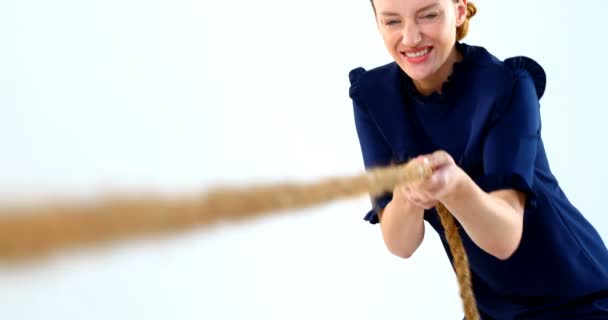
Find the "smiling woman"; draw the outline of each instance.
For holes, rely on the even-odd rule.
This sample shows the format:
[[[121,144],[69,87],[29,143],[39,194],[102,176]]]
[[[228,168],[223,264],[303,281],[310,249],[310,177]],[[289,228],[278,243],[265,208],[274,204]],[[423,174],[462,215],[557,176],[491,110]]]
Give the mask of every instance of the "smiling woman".
[[[433,170],[433,176],[412,184],[398,186],[390,193],[373,197],[373,208],[364,218],[371,223],[379,223],[387,250],[398,256],[408,258],[416,251],[423,239],[425,220],[437,231],[460,279],[469,275],[460,253],[454,252],[449,228],[444,228],[444,206],[453,214],[469,260],[472,284],[482,319],[608,319],[608,251],[598,232],[569,200],[549,167],[541,135],[539,101],[545,92],[546,78],[544,69],[530,57],[518,56],[501,61],[483,47],[461,43],[468,31],[469,21],[477,12],[476,6],[465,0],[372,0],[378,30],[394,62],[369,70],[357,68],[350,72],[350,96],[353,101],[355,121],[365,167],[369,169],[412,159],[429,165]],[[467,311],[468,320],[478,316]],[[464,291],[463,300],[473,299]]]
[[[387,86],[359,107],[361,119],[384,124],[392,119],[371,112],[386,110],[402,124],[429,115],[438,122],[454,112],[450,108],[414,108],[410,101],[436,101],[438,94],[422,95],[396,64],[399,88],[409,104],[392,105],[391,82],[397,77],[370,77],[372,66],[394,61],[383,45],[370,3],[366,0],[164,1],[120,0],[98,1],[0,0],[0,200],[11,195],[89,197],[103,191],[150,191],[154,195],[198,195],[217,181],[236,182],[306,180],[360,172],[363,168],[345,74],[355,66],[370,66],[358,84],[384,82]],[[389,254],[380,232],[393,216],[387,208],[375,228],[359,221],[370,205],[365,198],[302,210],[291,210],[251,223],[222,223],[215,228],[140,241],[112,243],[109,247],[91,251],[78,249],[61,254],[38,266],[0,265],[0,319],[99,320],[233,319],[296,320],[325,319],[462,319],[457,284],[443,246],[445,240],[432,209],[426,212],[424,241],[407,261]],[[535,172],[537,199],[527,200],[522,240],[516,252],[507,259],[509,247],[496,247],[497,258],[473,246],[470,237],[462,237],[471,263],[475,287],[481,309],[487,316],[488,303],[501,310],[524,309],[581,296],[557,311],[554,318],[586,319],[569,313],[567,307],[585,308],[592,314],[606,304],[596,295],[579,294],[601,284],[605,263],[600,249],[587,247],[598,238],[564,200],[556,201],[552,193],[560,187],[605,238],[608,234],[608,220],[604,204],[608,153],[603,138],[608,136],[608,109],[603,101],[608,63],[603,37],[608,1],[586,0],[583,5],[562,5],[556,0],[475,1],[480,11],[472,20],[466,42],[480,42],[507,66],[522,65],[501,60],[515,53],[525,53],[540,61],[550,80],[543,98],[543,149],[552,158],[550,171],[559,177],[559,185],[549,183],[554,178],[542,171]],[[435,129],[443,133],[442,138],[467,135],[470,123],[419,122],[411,134],[401,128],[393,133],[411,142],[431,140],[443,146],[457,164],[481,163],[479,157],[453,157],[458,141],[435,140]],[[453,72],[464,102],[452,106],[468,114],[472,106],[500,95],[492,110],[506,110],[504,92],[489,85],[502,77],[470,81]],[[385,154],[393,163],[434,152],[388,140],[400,148]],[[495,136],[485,139],[507,163],[521,156]],[[563,247],[551,245],[531,247],[538,239],[563,238]],[[407,257],[399,238],[389,237],[390,250]],[[380,1],[373,1],[378,8],[400,14],[401,23],[411,23],[399,8],[380,8]],[[425,207],[435,203],[421,194],[411,200]],[[483,143],[479,135],[469,134],[471,147]],[[554,228],[555,212],[560,212],[564,226]],[[489,300],[481,290],[500,293],[497,300]],[[454,98],[454,86],[447,85],[440,91]],[[533,209],[534,204],[545,209],[549,199],[555,211]],[[484,270],[479,259],[500,267]],[[11,229],[21,237],[43,236]],[[492,90],[474,95],[485,82]],[[502,276],[515,274],[512,288]],[[517,257],[539,255],[525,264]],[[496,65],[484,59],[484,73]],[[499,114],[493,113],[493,126],[499,126]],[[588,268],[593,258],[601,268]],[[458,62],[455,70],[470,70]],[[383,154],[384,144],[372,144]],[[436,46],[423,36],[423,45]]]
[[[387,49],[397,64],[413,79],[418,80],[418,88],[424,95],[433,92],[434,88],[424,86],[430,81],[437,83],[448,76],[449,66],[461,58],[453,49],[455,41],[459,41],[467,35],[469,26],[469,19],[476,15],[477,9],[473,3],[468,3],[464,6],[459,6],[457,15],[450,14],[440,5],[440,1],[425,1],[429,3],[406,16],[397,11],[408,1],[403,1],[395,7],[395,11],[387,10],[377,10],[373,0],[372,4],[380,31]],[[384,1],[378,0],[378,5],[381,9],[386,7]],[[450,25],[456,25],[456,34],[451,30]],[[421,34],[425,35],[425,42],[421,43]],[[453,2],[458,5],[458,0]]]

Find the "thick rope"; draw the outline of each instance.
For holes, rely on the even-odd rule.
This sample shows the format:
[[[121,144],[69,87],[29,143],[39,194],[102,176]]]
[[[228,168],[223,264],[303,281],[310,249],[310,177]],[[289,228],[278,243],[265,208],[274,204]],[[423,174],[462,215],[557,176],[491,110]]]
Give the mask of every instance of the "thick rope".
[[[392,190],[397,184],[420,179],[430,175],[430,169],[413,163],[399,166],[393,166],[371,170],[359,176],[340,178],[330,178],[314,183],[289,183],[240,187],[218,187],[204,194],[188,197],[170,198],[146,195],[140,196],[106,198],[86,203],[75,203],[71,201],[60,203],[33,205],[26,207],[0,208],[0,259],[23,258],[41,256],[66,248],[93,244],[150,234],[173,232],[200,226],[206,226],[226,221],[238,221],[276,213],[280,210],[302,208],[364,193],[378,195]]]
[[[146,235],[169,233],[215,224],[224,221],[240,221],[266,215],[288,209],[299,209],[365,193],[374,196],[393,191],[394,186],[430,177],[431,169],[414,161],[401,165],[372,169],[361,175],[352,177],[330,178],[314,183],[289,183],[243,187],[228,187],[218,188],[199,196],[172,198],[145,196],[125,198],[108,198],[93,202],[76,204],[72,202],[65,204],[58,203],[0,209],[0,260],[11,261],[44,256],[63,249],[100,244],[106,242],[126,239]],[[451,247],[467,320],[479,320],[471,285],[468,262],[453,217],[440,205],[438,209]]]
[[[465,312],[466,320],[479,320],[480,318],[474,294],[472,288],[471,274],[467,256],[454,218],[444,205],[440,203],[436,207],[440,219],[445,231],[445,235],[449,245],[460,290],[460,294],[463,306]]]

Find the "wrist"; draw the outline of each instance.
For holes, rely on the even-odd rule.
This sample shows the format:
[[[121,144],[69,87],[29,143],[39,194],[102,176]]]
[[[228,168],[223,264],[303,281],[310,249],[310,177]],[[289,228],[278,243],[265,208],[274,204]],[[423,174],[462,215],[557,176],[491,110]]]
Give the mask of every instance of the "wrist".
[[[408,215],[411,213],[417,212],[420,210],[424,211],[424,210],[405,198],[399,197],[394,197],[392,201],[387,204],[387,209],[388,209],[390,205],[390,211],[396,211],[400,213],[398,214],[403,214]]]
[[[450,188],[450,191],[443,196],[439,201],[445,204],[452,202],[456,199],[463,199],[468,197],[467,195],[471,189],[471,185],[474,183],[468,175],[458,166],[455,172],[455,177],[452,188]]]

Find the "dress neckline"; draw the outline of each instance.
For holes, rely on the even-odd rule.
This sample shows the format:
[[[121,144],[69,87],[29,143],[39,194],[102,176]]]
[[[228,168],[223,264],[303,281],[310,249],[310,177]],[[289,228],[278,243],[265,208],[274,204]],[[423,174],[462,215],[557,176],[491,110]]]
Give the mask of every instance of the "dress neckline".
[[[453,64],[452,71],[446,80],[442,85],[441,93],[435,91],[428,95],[422,95],[417,89],[413,81],[405,72],[401,71],[404,81],[404,85],[407,96],[414,98],[419,104],[429,104],[442,103],[450,99],[454,94],[458,92],[458,88],[466,81],[463,81],[463,75],[466,75],[467,66],[471,64],[471,47],[463,43],[457,42],[455,43],[456,49],[462,55],[462,59]]]

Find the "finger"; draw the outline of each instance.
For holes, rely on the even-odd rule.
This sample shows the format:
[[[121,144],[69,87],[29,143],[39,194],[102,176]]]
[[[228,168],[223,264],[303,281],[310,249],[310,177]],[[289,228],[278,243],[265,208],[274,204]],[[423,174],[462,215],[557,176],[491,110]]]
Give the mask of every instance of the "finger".
[[[401,185],[397,185],[394,189],[394,194],[395,194],[400,198],[405,200],[409,200],[411,191],[411,187],[407,184],[399,184]]]
[[[429,157],[433,154],[423,154],[425,155],[420,155],[415,158],[415,162],[416,161],[423,164],[428,164],[428,157]]]
[[[433,191],[435,191],[432,189],[427,190],[421,191],[422,197],[421,197],[422,199],[425,203],[437,201],[437,200],[434,195]]]
[[[431,194],[419,188],[415,188],[410,185],[404,186],[404,188],[408,201],[419,207],[427,209],[434,206],[437,201]]]
[[[422,208],[424,208],[424,203],[417,199],[410,199],[412,200],[408,200],[417,207]]]
[[[426,197],[431,198],[436,190],[442,186],[441,182],[444,181],[437,176],[437,172],[434,171],[432,175],[428,178],[421,181],[420,181],[416,187],[416,191],[421,193],[425,195]]]
[[[422,204],[423,208],[428,210],[429,209],[433,208],[434,207],[438,204],[438,201],[428,201],[423,203]]]
[[[439,201],[430,200],[418,199],[414,202],[411,203],[413,203],[417,206],[424,209],[430,209],[434,207],[438,202]]]
[[[415,191],[409,185],[403,187],[403,194],[405,199],[410,202],[414,203],[418,203],[419,201],[419,199]]]
[[[419,164],[423,164],[422,165],[432,169],[432,167],[430,167],[430,162],[429,157],[431,157],[430,153],[429,155],[420,155],[415,159]]]
[[[417,203],[421,205],[423,205],[426,203],[431,202],[435,200],[431,195],[424,191],[418,190],[414,190],[409,194],[411,194],[411,198]]]
[[[445,188],[446,185],[446,181],[440,176],[436,176],[434,175],[431,177],[426,181],[425,182],[424,191],[428,196],[428,198],[435,199],[436,199],[438,193]]]
[[[438,169],[442,167],[450,164],[454,162],[452,157],[446,152],[442,150],[440,150],[430,154],[432,155],[427,156],[428,160],[428,163],[431,167],[434,170]]]
[[[412,186],[408,184],[405,184],[401,186],[401,190],[403,194],[409,195],[412,191]]]

